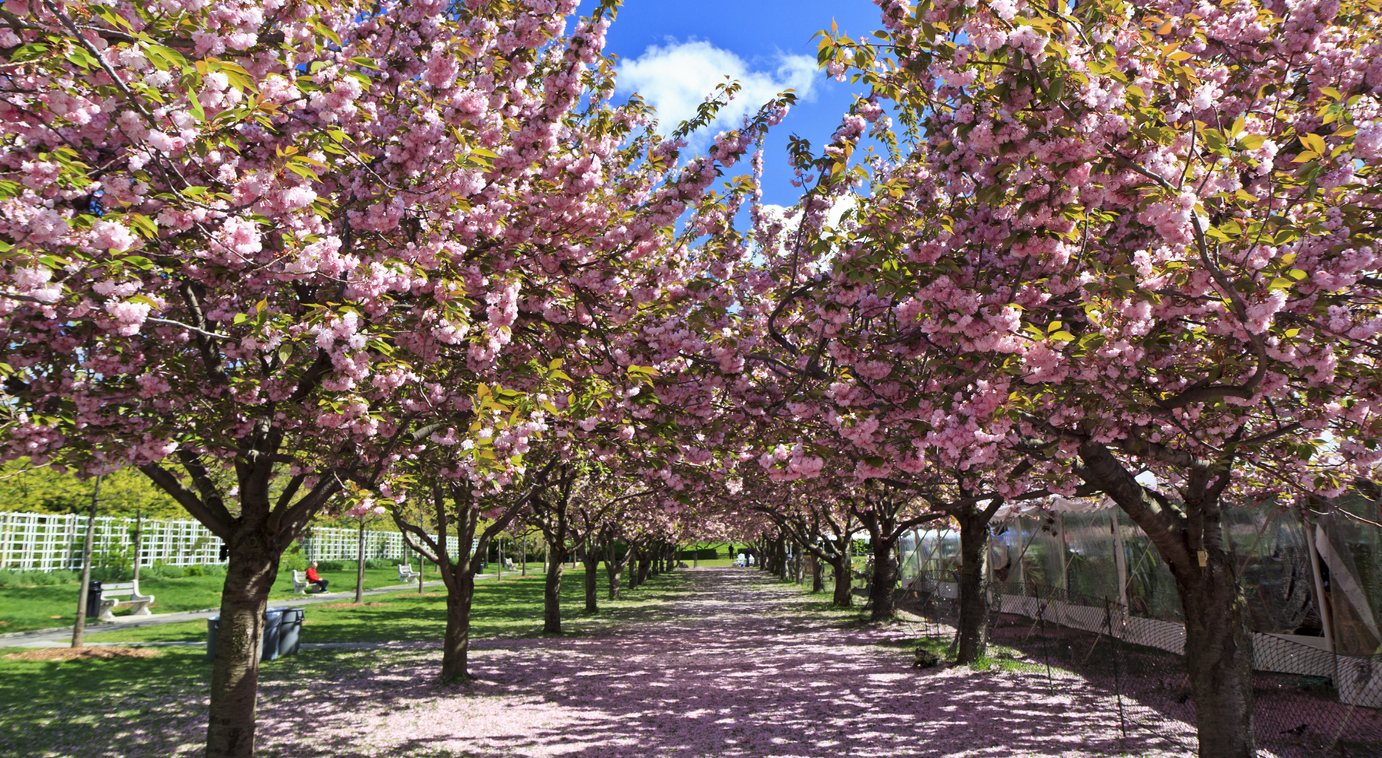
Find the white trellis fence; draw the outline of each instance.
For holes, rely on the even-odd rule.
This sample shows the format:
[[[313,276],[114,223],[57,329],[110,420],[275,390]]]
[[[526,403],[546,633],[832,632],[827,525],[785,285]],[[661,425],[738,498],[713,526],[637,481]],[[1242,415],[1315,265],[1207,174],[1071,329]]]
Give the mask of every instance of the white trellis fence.
[[[0,512],[0,569],[45,571],[80,569],[82,546],[88,516]],[[149,566],[157,562],[179,566],[226,563],[221,553],[222,541],[198,522],[191,520],[161,520],[145,519],[141,527],[140,565]],[[304,555],[310,560],[354,560],[357,554],[358,531],[350,529],[316,528],[302,543]],[[96,517],[92,553],[100,564],[104,555],[115,554],[130,555],[136,519],[124,517]],[[397,532],[366,531],[366,557],[373,559],[402,559],[409,553]],[[455,558],[457,551],[453,544],[450,553]]]
[[[358,531],[354,529],[332,528],[313,528],[310,536],[302,541],[304,555],[309,560],[355,560],[358,553]],[[370,559],[401,559],[412,556],[407,548],[400,533],[366,530],[365,535],[365,558]],[[456,540],[448,540],[448,553],[453,558],[459,557],[458,544]],[[479,545],[477,541],[472,543],[472,551]]]

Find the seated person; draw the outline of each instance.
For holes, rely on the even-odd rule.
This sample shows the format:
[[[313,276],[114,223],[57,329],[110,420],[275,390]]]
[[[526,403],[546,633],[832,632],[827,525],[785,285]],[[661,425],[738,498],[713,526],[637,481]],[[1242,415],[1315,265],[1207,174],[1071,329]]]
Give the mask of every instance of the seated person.
[[[314,584],[318,587],[318,591],[324,593],[328,584],[328,580],[322,579],[317,572],[317,562],[313,561],[306,571],[306,578],[309,583]]]

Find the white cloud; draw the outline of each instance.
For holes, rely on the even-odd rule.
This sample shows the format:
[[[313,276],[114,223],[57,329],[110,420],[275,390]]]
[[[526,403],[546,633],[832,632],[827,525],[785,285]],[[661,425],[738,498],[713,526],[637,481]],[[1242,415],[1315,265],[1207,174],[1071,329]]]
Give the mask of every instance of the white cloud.
[[[847,194],[836,199],[827,214],[826,225],[838,231],[843,217],[847,211],[857,208],[858,204],[857,197],[852,194]],[[801,221],[799,212],[790,219],[785,219],[787,208],[776,204],[764,204],[762,208],[766,217],[784,221],[784,228],[788,230],[795,230]]]
[[[669,133],[683,121],[693,116],[706,97],[728,77],[741,83],[742,87],[735,99],[722,109],[708,131],[712,135],[720,131],[736,128],[744,116],[755,111],[783,90],[791,87],[802,101],[812,96],[818,73],[815,59],[805,55],[778,55],[774,70],[753,70],[749,63],[731,51],[720,49],[705,41],[690,40],[678,43],[670,41],[664,46],[649,46],[640,57],[623,60],[618,67],[618,91],[625,94],[636,92],[657,109],[660,133]]]

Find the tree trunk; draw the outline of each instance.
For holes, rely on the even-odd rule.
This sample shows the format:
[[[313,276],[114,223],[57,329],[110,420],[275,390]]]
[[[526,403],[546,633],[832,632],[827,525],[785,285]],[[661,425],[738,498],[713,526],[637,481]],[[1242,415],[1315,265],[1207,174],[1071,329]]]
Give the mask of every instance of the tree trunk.
[[[136,524],[133,539],[133,548],[134,552],[132,566],[132,581],[137,584],[139,580],[140,575],[142,547],[142,509],[137,509],[136,514]]]
[[[1251,671],[1252,651],[1245,601],[1224,531],[1221,497],[1230,480],[1234,459],[1230,457],[1215,461],[1197,461],[1183,469],[1183,483],[1178,487],[1179,503],[1164,501],[1148,491],[1105,445],[1086,440],[1078,450],[1082,466],[1076,473],[1110,497],[1145,533],[1174,575],[1186,623],[1185,662],[1191,682],[1201,758],[1251,758],[1256,755],[1252,722],[1253,695]]]
[[[832,600],[832,605],[841,608],[848,608],[852,606],[852,578],[850,570],[850,561],[848,555],[841,555],[831,564],[834,571],[834,588]]]
[[[651,555],[640,552],[638,568],[638,585],[640,586],[646,583],[650,574],[652,563],[652,559]]]
[[[984,580],[987,572],[988,521],[975,507],[970,506],[958,516],[960,526],[961,560],[959,579],[959,606],[957,663],[966,664],[975,662],[986,654],[989,606]]]
[[[254,754],[257,686],[267,599],[279,567],[280,551],[272,546],[270,538],[256,530],[247,529],[233,537],[222,596],[211,682],[206,758],[249,758]]]
[[[471,613],[474,589],[474,575],[466,566],[462,565],[454,569],[448,568],[442,570],[453,571],[454,587],[448,582],[447,613],[447,623],[444,640],[441,678],[442,682],[454,682],[468,677],[468,649]]]
[[[562,634],[560,609],[560,590],[565,561],[568,557],[566,551],[558,549],[554,549],[551,555],[552,559],[549,563],[544,585],[544,619],[543,634],[558,635]]]
[[[77,614],[74,622],[73,635],[70,647],[77,648],[83,647],[83,642],[86,614],[86,607],[89,595],[89,589],[94,536],[94,523],[97,512],[100,485],[102,477],[98,476],[95,481],[86,528],[85,540],[83,546],[82,568],[80,581]]]
[[[583,557],[584,574],[585,610],[590,613],[594,613],[598,611],[597,591],[598,587],[599,551],[587,548]]]
[[[361,517],[358,532],[357,557],[357,584],[354,603],[359,604],[363,602],[363,588],[365,569],[365,521]]]
[[[820,559],[813,554],[809,558],[809,567],[812,583],[811,593],[818,594],[824,591],[823,573]]]
[[[606,556],[605,561],[608,583],[608,599],[613,602],[619,599],[621,587],[622,573],[624,562],[616,559],[616,547],[612,540],[606,547]]]
[[[873,550],[874,566],[872,579],[870,583],[871,621],[877,622],[893,618],[895,609],[895,587],[897,575],[897,567],[894,555],[895,536],[891,539],[875,538],[871,540]]]
[[[1194,700],[1201,758],[1251,758],[1256,755],[1252,722],[1253,698],[1251,666],[1253,658],[1251,634],[1247,624],[1246,601],[1239,585],[1232,557],[1224,551],[1211,551],[1202,575],[1185,582],[1177,581],[1186,623],[1185,657]]]

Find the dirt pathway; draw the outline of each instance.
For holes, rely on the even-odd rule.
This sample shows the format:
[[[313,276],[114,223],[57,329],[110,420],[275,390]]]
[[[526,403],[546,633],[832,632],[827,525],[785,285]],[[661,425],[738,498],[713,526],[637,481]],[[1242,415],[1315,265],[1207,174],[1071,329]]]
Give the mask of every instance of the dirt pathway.
[[[905,626],[878,628],[847,624],[807,607],[818,602],[751,569],[684,570],[638,592],[646,602],[603,614],[601,621],[572,620],[573,635],[559,639],[501,639],[478,643],[472,657],[472,684],[446,687],[433,683],[439,655],[435,648],[371,652],[373,666],[345,665],[329,674],[264,683],[260,733],[264,756],[571,756],[583,758],[731,758],[739,756],[1004,756],[1172,755],[1160,744],[1118,740],[1116,709],[1074,686],[1050,696],[1043,676],[1027,673],[977,673],[965,668],[917,672],[905,650],[880,644],[909,636]]]

